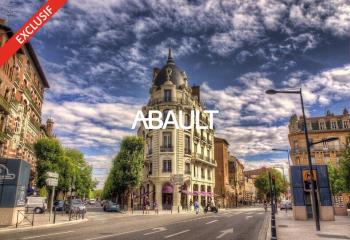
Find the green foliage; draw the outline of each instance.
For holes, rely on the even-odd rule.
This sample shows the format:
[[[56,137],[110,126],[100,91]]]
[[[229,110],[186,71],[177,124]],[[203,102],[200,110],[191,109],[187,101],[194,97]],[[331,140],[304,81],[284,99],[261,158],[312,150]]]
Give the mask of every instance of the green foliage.
[[[77,196],[83,197],[85,194],[87,198],[90,191],[96,186],[96,182],[92,180],[92,167],[88,165],[84,158],[84,155],[79,150],[68,148],[63,148],[58,140],[54,138],[42,138],[34,146],[35,152],[38,160],[37,163],[37,186],[40,188],[45,187],[46,172],[51,171],[57,172],[59,175],[57,190],[66,193],[71,189],[75,190]]]
[[[113,161],[112,166],[104,186],[102,193],[102,198],[111,198],[117,195],[121,195],[129,189],[136,187],[141,183],[143,166],[144,161],[143,156],[144,146],[144,142],[142,138],[133,136],[129,136],[124,138],[121,143],[120,151]]]
[[[345,179],[343,178],[341,169],[338,167],[333,166],[332,164],[328,164],[328,172],[330,184],[332,192],[333,195],[337,195],[345,191]]]
[[[270,190],[269,181],[268,172],[263,172],[265,173],[261,173],[256,179],[255,182],[255,186],[258,190],[258,194],[263,194],[267,197],[269,198],[270,196]],[[279,171],[275,169],[271,169],[271,175],[276,177],[275,178],[276,192],[278,198],[281,194],[281,193],[285,193],[287,191],[287,187],[288,187],[282,175]]]
[[[59,168],[59,162],[62,160],[63,156],[63,149],[61,145],[57,139],[53,138],[45,138],[38,140],[34,147],[37,159],[37,185],[40,189],[46,185],[45,183],[46,175],[45,177],[46,172],[51,171],[53,171],[58,172]]]
[[[344,183],[343,190],[345,192],[350,192],[350,136],[348,139],[348,145],[342,159],[340,160],[339,165],[341,178],[343,179],[343,185]]]
[[[39,196],[42,197],[48,197],[48,192],[45,186],[39,189]]]

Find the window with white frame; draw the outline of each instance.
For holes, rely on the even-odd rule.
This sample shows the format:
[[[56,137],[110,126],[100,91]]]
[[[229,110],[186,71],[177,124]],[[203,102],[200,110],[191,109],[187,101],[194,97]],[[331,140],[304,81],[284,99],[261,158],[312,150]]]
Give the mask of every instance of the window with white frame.
[[[172,172],[172,164],[171,160],[163,160],[163,172]]]
[[[333,129],[337,129],[337,125],[336,121],[332,121],[331,124],[331,128]]]

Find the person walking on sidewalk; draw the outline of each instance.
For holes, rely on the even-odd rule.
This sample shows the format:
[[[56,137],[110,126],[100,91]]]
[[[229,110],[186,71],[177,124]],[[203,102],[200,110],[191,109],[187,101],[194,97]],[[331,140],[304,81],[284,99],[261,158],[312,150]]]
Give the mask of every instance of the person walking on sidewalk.
[[[155,213],[155,214],[159,214],[158,208],[158,204],[155,200],[153,204],[153,205]]]
[[[197,200],[194,202],[194,207],[196,214],[196,216],[199,212],[199,204]]]

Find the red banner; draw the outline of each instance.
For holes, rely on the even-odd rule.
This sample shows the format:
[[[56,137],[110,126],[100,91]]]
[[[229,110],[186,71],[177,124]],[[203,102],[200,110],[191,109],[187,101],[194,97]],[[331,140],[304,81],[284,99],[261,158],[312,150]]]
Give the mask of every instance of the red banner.
[[[36,34],[43,25],[68,1],[66,0],[48,0],[31,18],[31,19],[24,24],[17,33],[16,33],[5,43],[3,47],[0,48],[0,67],[14,54],[32,37]]]

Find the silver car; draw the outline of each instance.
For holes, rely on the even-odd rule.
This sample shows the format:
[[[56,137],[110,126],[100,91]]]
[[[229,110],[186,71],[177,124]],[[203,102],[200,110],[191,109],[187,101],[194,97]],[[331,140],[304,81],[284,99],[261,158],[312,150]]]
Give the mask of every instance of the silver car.
[[[27,212],[33,212],[37,214],[43,213],[46,211],[47,207],[47,201],[45,197],[27,197],[26,201],[26,205],[25,205]]]

